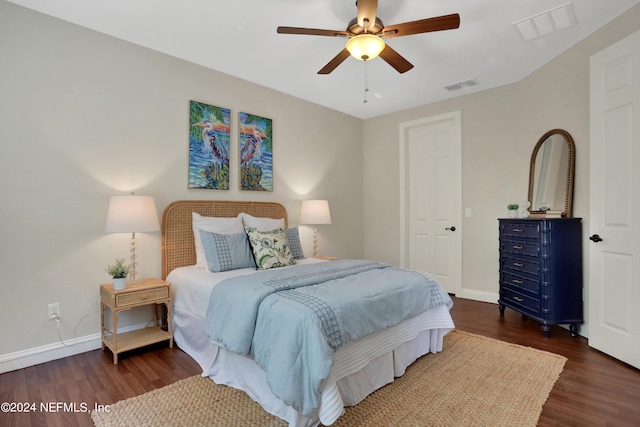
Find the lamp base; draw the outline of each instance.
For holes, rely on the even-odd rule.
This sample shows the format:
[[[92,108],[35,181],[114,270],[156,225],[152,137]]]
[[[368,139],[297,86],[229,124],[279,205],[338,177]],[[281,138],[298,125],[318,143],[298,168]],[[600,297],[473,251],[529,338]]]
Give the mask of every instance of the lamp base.
[[[314,226],[314,236],[313,253],[313,257],[318,257],[319,252],[318,251],[319,246],[318,241],[318,235],[317,226]]]
[[[129,284],[130,284],[135,286],[139,280],[137,272],[137,248],[135,236],[135,232],[133,232],[130,244],[130,263]]]

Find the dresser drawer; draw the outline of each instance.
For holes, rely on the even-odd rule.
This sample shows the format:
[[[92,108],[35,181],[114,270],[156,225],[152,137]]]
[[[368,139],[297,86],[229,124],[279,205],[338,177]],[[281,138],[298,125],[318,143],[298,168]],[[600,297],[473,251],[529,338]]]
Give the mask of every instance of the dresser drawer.
[[[535,279],[527,278],[522,276],[518,276],[505,271],[503,271],[501,279],[503,285],[507,285],[513,288],[518,288],[524,291],[534,294],[537,298],[540,294],[540,284],[539,280]]]
[[[534,316],[539,316],[540,310],[540,302],[538,299],[532,298],[514,290],[510,287],[504,285],[501,290],[501,302],[510,306],[516,306],[518,310],[524,313],[528,313]]]
[[[537,261],[533,261],[521,258],[514,258],[507,256],[501,258],[502,267],[519,273],[525,273],[533,275],[538,276],[540,272],[539,264]]]
[[[539,224],[535,222],[503,222],[500,227],[500,231],[501,237],[508,237],[532,239],[539,239],[540,230],[539,228]]]
[[[169,288],[167,287],[131,292],[116,295],[116,306],[120,307],[142,303],[149,303],[158,300],[164,300],[169,298]]]
[[[540,244],[536,241],[525,241],[509,240],[503,239],[505,240],[501,240],[501,248],[504,253],[509,253],[519,257],[521,255],[538,257],[540,253]]]

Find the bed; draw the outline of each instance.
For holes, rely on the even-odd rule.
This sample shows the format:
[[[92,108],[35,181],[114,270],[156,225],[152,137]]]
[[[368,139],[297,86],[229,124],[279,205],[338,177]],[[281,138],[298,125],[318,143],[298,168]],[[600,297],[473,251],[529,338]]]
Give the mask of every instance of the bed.
[[[431,308],[385,329],[373,332],[342,345],[332,353],[332,362],[328,376],[322,381],[317,404],[311,412],[286,404],[272,389],[269,374],[254,360],[253,353],[241,354],[230,350],[208,336],[210,326],[209,300],[214,291],[219,293],[228,282],[253,280],[265,272],[254,267],[239,268],[213,273],[206,268],[198,268],[193,227],[195,216],[199,215],[205,218],[233,218],[245,213],[251,217],[278,220],[288,229],[286,209],[280,204],[267,202],[219,201],[175,201],[164,210],[162,225],[162,276],[172,284],[175,343],[201,365],[203,376],[208,376],[218,384],[224,384],[242,390],[268,412],[281,418],[293,426],[331,425],[342,415],[345,406],[356,405],[372,392],[403,375],[407,367],[419,357],[428,353],[442,351],[443,337],[455,327],[449,313],[451,301],[445,293],[446,300]],[[310,258],[296,259],[296,266],[265,270],[269,272],[302,269],[312,271],[339,266],[341,261],[327,261]]]

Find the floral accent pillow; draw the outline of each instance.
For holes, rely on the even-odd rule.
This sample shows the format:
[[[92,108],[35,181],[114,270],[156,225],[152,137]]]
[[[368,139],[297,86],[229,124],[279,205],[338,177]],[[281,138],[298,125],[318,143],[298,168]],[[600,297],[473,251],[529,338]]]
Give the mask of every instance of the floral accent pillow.
[[[252,249],[256,265],[258,269],[266,269],[287,266],[297,264],[291,252],[286,235],[284,230],[280,228],[272,231],[261,231],[251,227],[245,227]]]

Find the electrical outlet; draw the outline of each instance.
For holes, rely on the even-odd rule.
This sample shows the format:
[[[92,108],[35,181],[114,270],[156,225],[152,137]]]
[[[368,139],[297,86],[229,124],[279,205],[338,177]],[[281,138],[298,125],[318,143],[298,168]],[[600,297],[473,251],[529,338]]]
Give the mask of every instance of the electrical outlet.
[[[48,304],[48,319],[52,320],[60,317],[60,307],[59,303],[51,303],[53,304]]]

